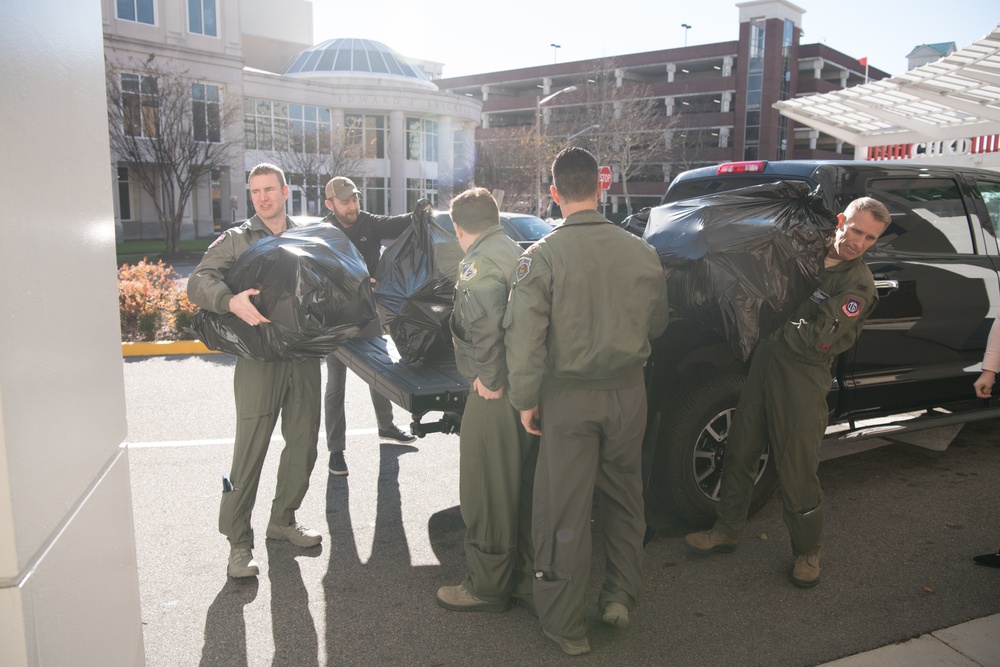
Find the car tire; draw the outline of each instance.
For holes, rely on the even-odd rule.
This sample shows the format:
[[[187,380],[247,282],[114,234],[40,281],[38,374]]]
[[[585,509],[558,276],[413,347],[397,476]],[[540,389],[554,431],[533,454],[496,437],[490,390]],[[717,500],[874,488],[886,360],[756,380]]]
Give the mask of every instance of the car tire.
[[[663,503],[672,516],[694,526],[709,526],[714,522],[721,483],[723,455],[729,428],[745,378],[741,373],[729,371],[700,378],[667,394],[661,407],[661,425],[653,464],[651,486],[655,498]],[[766,450],[761,458],[761,464],[749,510],[751,516],[769,500],[777,484],[777,475],[773,459]]]

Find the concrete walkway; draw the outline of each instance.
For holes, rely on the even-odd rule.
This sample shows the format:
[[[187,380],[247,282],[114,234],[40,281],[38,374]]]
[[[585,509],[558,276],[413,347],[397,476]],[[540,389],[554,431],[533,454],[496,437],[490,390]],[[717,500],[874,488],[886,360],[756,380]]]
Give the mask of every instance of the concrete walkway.
[[[1000,667],[1000,613],[930,633],[902,643],[887,646],[827,663],[823,667],[910,667],[928,665],[939,667]]]

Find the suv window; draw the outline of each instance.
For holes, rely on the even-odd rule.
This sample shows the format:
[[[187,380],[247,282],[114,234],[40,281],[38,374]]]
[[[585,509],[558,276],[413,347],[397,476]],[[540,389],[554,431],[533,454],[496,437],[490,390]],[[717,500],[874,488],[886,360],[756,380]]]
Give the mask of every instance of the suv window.
[[[999,224],[1000,226],[1000,182],[990,182],[977,179],[976,182],[977,187],[989,216],[994,237]]]
[[[973,254],[974,248],[969,221],[957,182],[949,179],[873,179],[868,182],[868,194],[885,204],[892,217],[892,223],[877,243],[880,249],[891,249],[896,252],[929,254],[933,255],[952,254]]]

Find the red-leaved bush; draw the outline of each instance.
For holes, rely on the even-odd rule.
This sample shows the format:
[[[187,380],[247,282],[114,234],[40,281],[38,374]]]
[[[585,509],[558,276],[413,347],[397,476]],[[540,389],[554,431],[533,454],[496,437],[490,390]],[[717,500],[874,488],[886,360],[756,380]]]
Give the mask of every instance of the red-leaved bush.
[[[120,317],[122,340],[127,342],[140,341],[173,340],[189,337],[185,331],[197,309],[188,299],[185,291],[178,282],[180,275],[161,260],[154,264],[144,259],[133,265],[122,265],[118,272]]]

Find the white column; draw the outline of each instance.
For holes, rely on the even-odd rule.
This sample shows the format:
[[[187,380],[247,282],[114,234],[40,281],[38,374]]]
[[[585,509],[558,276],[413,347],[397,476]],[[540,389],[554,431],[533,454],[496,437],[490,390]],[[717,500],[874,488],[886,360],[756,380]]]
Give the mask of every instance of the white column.
[[[453,185],[455,181],[454,158],[454,147],[455,139],[451,116],[441,116],[438,120],[438,178],[439,196],[445,201],[449,201],[453,194]]]
[[[672,63],[668,63],[666,66],[666,71],[668,79],[668,83],[672,83],[675,79],[676,69],[676,64]]]
[[[732,56],[725,56],[723,59],[723,63],[722,76],[727,77],[732,76],[733,63],[734,61]]]
[[[108,179],[109,149],[101,7],[114,11],[113,3],[37,0],[5,5],[5,18],[14,26],[0,43],[0,88],[17,93],[4,98],[4,117],[17,121],[0,123],[0,151],[11,158],[0,163],[0,179],[12,192],[38,192],[40,174],[51,173],[53,155],[73,155],[73,179],[46,193],[46,208],[55,211],[73,210],[72,224],[62,224],[39,245],[37,225],[6,224],[0,251],[0,280],[7,285],[22,284],[30,276],[30,289],[9,289],[3,297],[0,340],[17,348],[0,357],[0,665],[144,665],[144,658],[128,450],[122,447],[126,429],[114,238],[113,180]],[[10,198],[7,212],[13,221],[38,218],[37,201],[31,196]],[[38,296],[64,294],[70,286],[73,298],[59,300],[58,308],[44,307]],[[73,90],[73,105],[51,103],[51,90]],[[72,267],[72,286],[65,271],[37,270],[42,266]],[[59,67],[51,67],[51,53],[60,53]]]
[[[405,170],[405,114],[401,111],[392,111],[389,115],[389,162],[390,170],[390,214],[396,215],[407,213]]]

